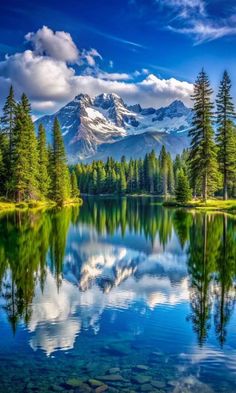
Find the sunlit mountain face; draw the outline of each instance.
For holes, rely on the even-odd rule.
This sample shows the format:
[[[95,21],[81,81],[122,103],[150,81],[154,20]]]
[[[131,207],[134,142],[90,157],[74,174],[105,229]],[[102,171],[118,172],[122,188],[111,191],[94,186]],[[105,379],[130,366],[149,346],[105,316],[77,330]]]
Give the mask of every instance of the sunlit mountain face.
[[[0,364],[0,370],[4,376],[4,367],[8,367],[8,376],[3,382],[4,391],[11,391],[8,383],[10,374],[16,379],[20,378],[19,364],[25,371],[22,387],[32,383],[37,386],[37,377],[40,370],[48,369],[43,378],[45,391],[50,391],[53,380],[60,389],[77,391],[68,381],[78,379],[90,387],[88,379],[101,379],[110,388],[119,390],[135,388],[141,392],[141,377],[154,389],[155,381],[160,381],[163,392],[212,392],[235,391],[235,303],[236,249],[235,220],[223,215],[216,215],[161,208],[153,198],[131,198],[98,200],[90,198],[79,208],[53,209],[42,214],[32,213],[10,214],[2,217],[0,221],[0,262],[1,304],[0,321],[4,339],[0,341],[0,354],[5,353]],[[113,381],[106,380],[107,375],[113,375]],[[135,367],[143,364],[138,372]],[[118,368],[120,372],[108,370]],[[12,355],[17,352],[17,359]]]
[[[67,152],[69,161],[77,163],[80,160],[90,161],[94,159],[106,160],[108,156],[119,159],[124,155],[129,158],[140,158],[153,149],[158,153],[164,143],[168,151],[174,156],[185,148],[189,146],[189,142],[188,133],[192,126],[192,112],[191,108],[186,107],[182,101],[178,100],[174,100],[169,106],[163,107],[157,109],[152,107],[147,108],[143,108],[138,104],[129,106],[123,101],[121,97],[114,93],[108,94],[104,93],[93,98],[86,94],[80,94],[54,114],[41,117],[35,123],[36,129],[41,123],[45,127],[49,141],[51,140],[53,123],[56,116],[60,123]],[[143,139],[143,143],[139,142]]]

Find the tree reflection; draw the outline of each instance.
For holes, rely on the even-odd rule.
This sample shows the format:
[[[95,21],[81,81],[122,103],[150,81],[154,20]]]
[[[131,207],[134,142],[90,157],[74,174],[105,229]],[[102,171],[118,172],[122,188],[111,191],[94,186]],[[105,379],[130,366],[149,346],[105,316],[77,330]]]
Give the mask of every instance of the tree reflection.
[[[223,215],[221,218],[221,241],[216,259],[217,267],[216,281],[217,283],[215,293],[216,291],[216,304],[214,317],[216,333],[219,341],[222,347],[226,340],[226,328],[232,314],[235,302],[235,284],[234,280],[235,278],[236,256],[236,246],[235,229],[231,220],[230,224],[227,215]]]
[[[183,210],[163,209],[155,200],[135,198],[121,198],[119,199],[89,199],[81,209],[76,207],[72,208],[54,209],[43,212],[32,212],[8,214],[1,217],[0,222],[0,290],[3,301],[3,307],[14,332],[19,321],[23,320],[27,325],[30,321],[36,284],[43,293],[49,267],[54,276],[59,292],[62,279],[63,267],[67,251],[75,258],[77,253],[69,248],[68,232],[71,225],[76,228],[76,232],[84,224],[102,236],[113,236],[118,234],[124,242],[129,234],[134,234],[144,237],[152,249],[156,242],[164,249],[168,246],[174,232],[179,242],[178,249],[187,254],[187,264],[189,276],[189,288],[191,312],[190,319],[197,337],[199,345],[203,345],[207,338],[213,316],[216,335],[221,345],[225,343],[227,335],[227,326],[232,315],[235,303],[236,243],[236,221],[223,214],[194,213]],[[120,277],[125,278],[135,274],[138,258],[134,259],[131,264],[126,266],[123,262],[114,266],[113,272],[114,280],[109,277],[101,278],[100,286],[105,293],[121,283]],[[82,290],[86,290],[90,285],[85,285]],[[75,267],[78,274],[82,273]]]

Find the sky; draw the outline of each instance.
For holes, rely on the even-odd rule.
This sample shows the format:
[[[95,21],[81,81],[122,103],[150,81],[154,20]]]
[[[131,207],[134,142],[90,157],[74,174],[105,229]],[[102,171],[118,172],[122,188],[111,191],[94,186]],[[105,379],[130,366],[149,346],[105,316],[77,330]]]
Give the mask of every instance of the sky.
[[[216,91],[225,68],[229,71],[233,84],[233,93],[236,98],[236,0],[143,0],[69,0],[65,1],[41,0],[34,2],[30,0],[10,0],[0,3],[0,105],[4,100],[12,83],[18,99],[23,91],[29,96],[36,116],[47,113],[53,113],[80,93],[86,93],[92,96],[105,92],[119,94],[127,104],[139,103],[144,107],[158,107],[167,105],[175,99],[180,99],[190,107],[193,84],[198,72],[204,67],[208,74],[213,87]]]

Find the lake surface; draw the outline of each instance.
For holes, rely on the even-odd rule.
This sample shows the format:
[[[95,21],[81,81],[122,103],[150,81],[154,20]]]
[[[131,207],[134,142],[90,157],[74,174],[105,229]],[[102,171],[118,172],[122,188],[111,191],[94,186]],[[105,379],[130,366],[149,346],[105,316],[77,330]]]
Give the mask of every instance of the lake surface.
[[[86,200],[81,208],[76,207],[40,212],[5,214],[0,217],[0,392],[109,392],[129,392],[184,393],[191,392],[204,393],[236,392],[236,313],[235,309],[236,245],[236,220],[226,215],[194,212],[163,208],[153,199],[126,198],[119,200]]]

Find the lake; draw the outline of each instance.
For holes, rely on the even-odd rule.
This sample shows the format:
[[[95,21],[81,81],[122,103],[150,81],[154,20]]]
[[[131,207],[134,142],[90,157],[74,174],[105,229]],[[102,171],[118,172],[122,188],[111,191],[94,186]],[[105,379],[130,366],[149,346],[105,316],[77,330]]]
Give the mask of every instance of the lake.
[[[8,393],[27,392],[140,392],[207,393],[236,392],[236,313],[235,309],[236,291],[236,220],[228,215],[162,208],[157,200],[149,198],[94,199],[84,200],[83,206],[48,210],[44,212],[9,213],[0,215],[0,392]]]

